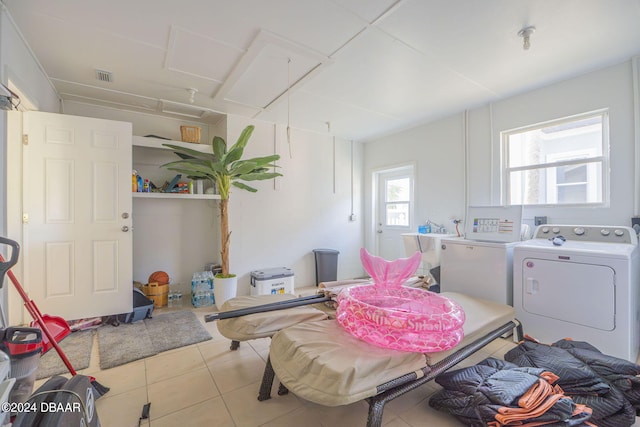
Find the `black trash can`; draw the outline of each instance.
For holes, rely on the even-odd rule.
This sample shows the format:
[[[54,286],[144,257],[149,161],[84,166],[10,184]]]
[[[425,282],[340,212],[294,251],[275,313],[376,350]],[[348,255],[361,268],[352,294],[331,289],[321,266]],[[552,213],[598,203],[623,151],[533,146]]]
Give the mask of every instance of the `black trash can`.
[[[337,266],[339,251],[331,249],[314,249],[316,269],[316,287],[322,282],[337,281]]]

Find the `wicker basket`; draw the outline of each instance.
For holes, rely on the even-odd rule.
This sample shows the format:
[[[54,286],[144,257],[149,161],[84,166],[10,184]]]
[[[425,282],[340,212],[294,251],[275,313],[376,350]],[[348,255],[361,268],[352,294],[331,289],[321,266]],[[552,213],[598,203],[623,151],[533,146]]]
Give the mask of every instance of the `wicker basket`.
[[[143,285],[141,290],[146,296],[154,302],[154,307],[163,307],[168,305],[169,284],[160,284],[156,282],[151,282],[151,283]]]
[[[201,128],[196,126],[180,126],[181,134],[181,139],[183,142],[196,143],[200,143],[201,132]]]

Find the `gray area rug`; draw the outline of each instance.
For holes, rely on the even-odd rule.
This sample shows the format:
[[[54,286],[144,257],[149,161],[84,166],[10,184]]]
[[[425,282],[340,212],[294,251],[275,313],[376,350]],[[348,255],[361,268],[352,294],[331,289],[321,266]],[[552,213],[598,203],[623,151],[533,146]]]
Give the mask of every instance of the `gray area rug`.
[[[212,338],[194,313],[190,311],[179,311],[154,315],[152,319],[147,319],[130,324],[123,323],[116,327],[109,325],[103,325],[97,329],[100,363],[100,369],[108,369],[169,350],[208,340]]]
[[[95,330],[87,330],[83,331],[77,331],[72,333],[59,342],[59,344],[65,355],[69,360],[74,370],[78,371],[87,368],[89,365]],[[53,347],[40,357],[38,368],[36,372],[36,379],[47,378],[54,375],[70,373],[68,369],[64,364],[57,351]]]

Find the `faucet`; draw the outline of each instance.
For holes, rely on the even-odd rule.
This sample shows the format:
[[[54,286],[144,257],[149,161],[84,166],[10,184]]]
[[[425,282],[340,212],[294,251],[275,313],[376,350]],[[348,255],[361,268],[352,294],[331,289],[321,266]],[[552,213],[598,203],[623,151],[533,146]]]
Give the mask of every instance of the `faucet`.
[[[434,233],[446,234],[446,229],[445,227],[434,222],[428,219],[426,222],[427,224],[431,226],[433,234]]]

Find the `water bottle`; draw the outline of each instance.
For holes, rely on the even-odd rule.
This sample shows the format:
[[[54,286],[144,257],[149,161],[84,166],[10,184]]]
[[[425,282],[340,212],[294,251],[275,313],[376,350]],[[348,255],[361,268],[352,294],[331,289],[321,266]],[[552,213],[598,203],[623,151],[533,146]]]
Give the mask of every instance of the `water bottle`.
[[[191,287],[191,301],[193,306],[195,307],[196,303],[195,302],[195,272],[192,276]]]
[[[204,277],[201,271],[197,275],[198,288],[197,291],[198,307],[202,307],[206,305],[206,293]]]
[[[211,306],[211,282],[207,271],[201,272],[202,284],[202,296],[203,300],[202,302],[202,306]]]
[[[199,273],[193,273],[192,277],[191,296],[192,305],[197,308],[199,305],[198,290],[199,292]]]
[[[206,270],[206,275],[208,284],[208,288],[207,293],[208,291],[208,296],[207,301],[208,305],[214,305],[215,303],[215,299],[213,290],[214,286],[214,276],[212,271],[208,270],[207,272]]]

